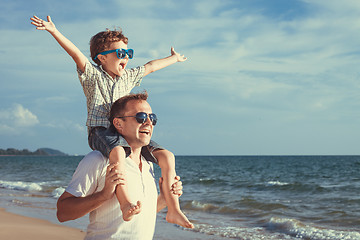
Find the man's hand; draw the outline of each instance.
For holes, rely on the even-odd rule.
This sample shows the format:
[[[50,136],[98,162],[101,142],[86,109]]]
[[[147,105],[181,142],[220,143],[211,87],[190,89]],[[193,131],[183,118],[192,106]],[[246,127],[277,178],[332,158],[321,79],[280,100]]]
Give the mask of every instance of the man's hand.
[[[180,197],[183,193],[182,189],[183,189],[182,183],[179,176],[177,176],[175,177],[175,181],[171,186],[171,190],[170,188],[171,193]],[[159,180],[160,196],[163,196],[163,191],[162,187],[163,179],[162,176]]]
[[[36,29],[41,30],[46,30],[50,33],[51,33],[55,32],[56,28],[54,23],[51,21],[51,17],[49,16],[47,16],[47,21],[43,20],[38,17],[34,15],[30,20],[32,20],[31,24],[37,27],[36,28]]]
[[[171,187],[171,193],[175,194],[173,195],[178,195],[179,198],[183,193],[183,189],[182,191],[183,188],[182,183],[180,180],[180,176],[176,176],[175,178],[175,182],[174,183]]]
[[[117,164],[113,164],[113,163],[107,167],[105,181],[105,185],[102,191],[103,197],[107,200],[111,198],[115,192],[116,186],[120,184],[121,185],[125,185],[125,179],[124,179],[122,174],[116,169]]]
[[[175,177],[175,181],[172,185],[170,190],[172,194],[177,195],[179,198],[183,193],[182,189],[183,189],[182,183],[179,176],[177,176]],[[162,186],[163,180],[162,176],[159,180],[159,183],[160,193],[158,197],[157,212],[166,207],[166,202],[164,196]]]
[[[173,47],[171,47],[171,55],[174,56],[174,54],[177,58],[178,63],[179,62],[183,62],[187,60],[187,58],[183,55],[180,54],[175,51]]]

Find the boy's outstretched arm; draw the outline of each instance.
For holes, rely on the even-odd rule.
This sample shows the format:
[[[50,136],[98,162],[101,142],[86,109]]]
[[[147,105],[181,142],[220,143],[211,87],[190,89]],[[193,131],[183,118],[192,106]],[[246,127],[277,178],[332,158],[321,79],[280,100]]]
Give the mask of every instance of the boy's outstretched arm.
[[[68,39],[64,36],[56,29],[55,24],[51,21],[51,17],[47,15],[47,21],[41,19],[34,15],[30,20],[32,21],[31,24],[32,24],[39,30],[45,30],[49,32],[55,39],[66,52],[72,57],[76,64],[79,69],[80,69],[83,73],[85,69],[85,65],[88,60],[86,56]]]
[[[171,49],[171,55],[168,57],[151,61],[145,64],[145,72],[144,76],[145,76],[153,72],[161,69],[168,66],[173,64],[177,62],[182,62],[187,60],[187,58],[183,55],[180,54],[175,51],[173,47]]]

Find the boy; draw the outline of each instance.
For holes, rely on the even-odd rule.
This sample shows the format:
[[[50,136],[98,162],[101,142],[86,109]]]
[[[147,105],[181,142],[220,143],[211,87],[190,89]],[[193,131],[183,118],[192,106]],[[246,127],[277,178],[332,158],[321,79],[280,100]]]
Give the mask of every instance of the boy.
[[[110,127],[110,123],[108,119],[112,103],[122,96],[129,94],[132,88],[140,84],[143,76],[178,62],[186,61],[187,58],[179,54],[171,47],[171,56],[164,58],[151,61],[147,63],[143,66],[132,69],[125,69],[129,59],[133,57],[134,51],[127,48],[128,39],[122,33],[122,31],[109,31],[101,32],[92,37],[90,44],[91,57],[98,66],[93,65],[72,42],[62,35],[56,28],[49,15],[46,22],[34,15],[31,23],[39,30],[45,30],[49,32],[66,52],[72,57],[76,64],[79,77],[81,83],[87,100],[87,105],[88,115],[87,120],[89,145],[93,149],[99,150],[104,156],[109,158],[109,162],[118,164],[118,171],[126,176],[123,170],[123,162],[126,156],[131,156],[131,149],[124,139],[119,135]],[[151,142],[148,148],[144,147],[141,154],[148,160],[151,159],[159,164],[162,174],[164,195],[168,208],[168,212],[166,218],[168,222],[177,224],[187,228],[193,228],[193,225],[182,212],[179,205],[178,197],[170,193],[171,186],[176,175],[175,168],[175,156],[170,152],[161,148],[156,143]],[[140,213],[142,204],[138,201],[135,205],[130,201],[126,185],[118,185],[116,188],[116,194],[119,201],[124,221],[130,221],[134,215]],[[141,112],[134,116],[139,123],[147,121],[147,114],[145,117]],[[154,126],[157,120],[149,117]],[[147,134],[145,131],[137,134]]]

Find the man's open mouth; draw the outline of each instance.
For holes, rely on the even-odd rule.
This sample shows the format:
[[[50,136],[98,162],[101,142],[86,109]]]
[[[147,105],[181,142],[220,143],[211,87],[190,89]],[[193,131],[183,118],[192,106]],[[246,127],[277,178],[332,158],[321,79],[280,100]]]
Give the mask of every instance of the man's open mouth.
[[[143,134],[149,135],[150,134],[150,130],[140,130],[139,132]]]

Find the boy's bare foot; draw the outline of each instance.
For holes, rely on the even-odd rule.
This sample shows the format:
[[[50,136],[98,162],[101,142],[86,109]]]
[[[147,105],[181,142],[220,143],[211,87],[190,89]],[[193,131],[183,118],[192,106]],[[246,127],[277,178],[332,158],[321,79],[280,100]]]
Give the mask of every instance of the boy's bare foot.
[[[179,225],[186,228],[194,228],[194,226],[181,211],[177,211],[173,212],[168,211],[166,218],[167,222]]]
[[[141,202],[139,201],[138,200],[136,205],[130,203],[130,204],[122,208],[121,208],[123,215],[123,220],[126,221],[130,221],[133,217],[135,215],[140,213],[141,211]]]

